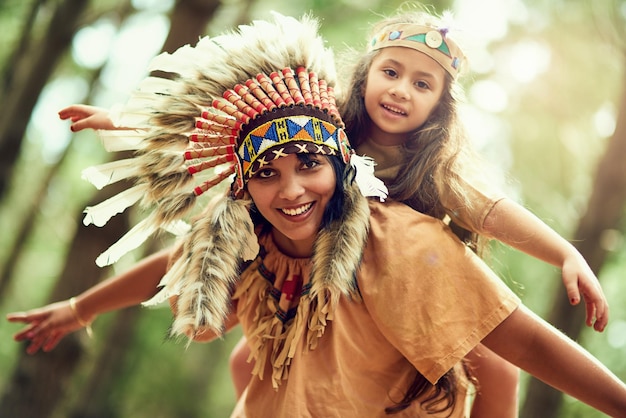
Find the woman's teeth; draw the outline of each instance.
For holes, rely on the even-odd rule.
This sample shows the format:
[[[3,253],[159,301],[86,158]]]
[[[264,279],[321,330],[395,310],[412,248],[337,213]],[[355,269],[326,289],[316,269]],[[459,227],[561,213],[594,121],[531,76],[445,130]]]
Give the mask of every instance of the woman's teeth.
[[[291,209],[282,208],[281,211],[285,214],[291,216],[295,216],[303,213],[307,211],[311,208],[312,204],[313,203],[309,203],[304,205],[297,208],[289,208]]]

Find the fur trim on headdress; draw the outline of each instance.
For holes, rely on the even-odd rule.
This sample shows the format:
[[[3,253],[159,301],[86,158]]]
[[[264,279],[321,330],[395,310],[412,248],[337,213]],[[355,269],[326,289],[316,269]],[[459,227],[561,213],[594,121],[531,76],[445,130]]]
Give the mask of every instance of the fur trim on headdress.
[[[232,292],[238,279],[241,260],[250,254],[257,255],[258,245],[254,231],[254,227],[248,213],[250,201],[241,199],[237,200],[219,197],[213,200],[204,212],[193,222],[193,226],[188,238],[184,242],[182,256],[175,262],[160,284],[163,288],[154,298],[144,303],[146,305],[158,304],[172,296],[178,296],[176,317],[172,327],[172,334],[194,335],[198,329],[209,328],[219,335],[223,334],[225,318],[229,311]]]
[[[321,289],[328,289],[337,298],[341,295],[350,296],[355,295],[356,287],[355,276],[356,272],[354,267],[359,265],[366,242],[369,228],[369,210],[367,202],[363,197],[357,186],[347,179],[344,194],[344,209],[343,216],[339,219],[334,220],[330,226],[321,230],[315,242],[314,249],[312,279],[313,284],[312,291],[313,295],[321,293]],[[351,167],[346,168],[350,171]]]

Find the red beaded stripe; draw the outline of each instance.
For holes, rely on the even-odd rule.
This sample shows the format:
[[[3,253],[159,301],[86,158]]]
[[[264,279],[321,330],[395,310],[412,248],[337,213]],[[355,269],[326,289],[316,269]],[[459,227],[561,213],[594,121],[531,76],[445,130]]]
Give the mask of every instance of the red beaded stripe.
[[[227,178],[235,172],[235,168],[232,164],[228,169],[209,180],[206,181],[200,185],[194,188],[194,194],[199,197],[200,195],[221,182],[222,181]]]
[[[279,93],[276,90],[272,84],[272,81],[264,74],[260,74],[256,77],[259,82],[262,88],[272,101],[277,107],[281,108],[286,106],[286,104]]]
[[[288,89],[278,72],[273,72],[269,75],[275,88],[278,92],[283,100],[286,104],[286,105],[290,106],[294,105],[294,101],[290,94]]]
[[[245,83],[249,90],[254,96],[256,98],[261,102],[266,109],[270,111],[274,110],[277,106],[271,99],[263,90],[261,86],[252,80],[249,80]],[[258,81],[260,75],[256,77]]]
[[[290,95],[293,99],[296,105],[302,105],[305,101],[297,82],[295,80],[293,71],[289,67],[282,70],[284,78],[284,82],[288,89]]]
[[[298,80],[299,78],[300,87],[304,99],[305,105],[313,106],[313,98],[311,92],[311,86],[310,86],[308,73],[304,67],[298,67],[297,72]]]
[[[223,155],[211,160],[202,162],[188,167],[188,172],[193,175],[204,170],[220,165],[225,163],[234,161],[234,154],[229,154],[227,155]]]

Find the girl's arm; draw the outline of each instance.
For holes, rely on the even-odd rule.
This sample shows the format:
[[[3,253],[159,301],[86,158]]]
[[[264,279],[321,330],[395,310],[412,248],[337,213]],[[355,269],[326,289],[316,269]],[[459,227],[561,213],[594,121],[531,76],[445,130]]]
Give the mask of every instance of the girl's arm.
[[[582,294],[586,307],[586,323],[598,331],[603,331],[608,322],[609,314],[608,303],[597,278],[585,260],[575,247],[529,211],[520,205],[509,199],[505,198],[498,201],[486,217],[484,223],[484,230],[492,237],[512,247],[560,268],[562,272],[562,277],[571,305],[579,304]]]
[[[70,119],[72,123],[70,127],[72,132],[77,132],[84,129],[105,130],[115,130],[120,128],[114,126],[109,116],[108,110],[98,107],[80,104],[76,104],[67,107],[59,111],[59,117],[63,120]]]
[[[580,346],[530,311],[522,305],[489,334],[482,342],[486,346],[510,362],[548,384],[613,417],[624,417],[626,409],[626,385],[594,357]]]
[[[31,340],[26,352],[33,355],[40,349],[47,351],[52,350],[64,336],[83,327],[93,321],[97,315],[107,312],[139,304],[156,294],[158,283],[165,273],[168,265],[170,250],[163,250],[146,258],[124,273],[109,279],[92,287],[71,300],[58,302],[33,310],[8,314],[7,319],[11,322],[20,322],[29,324],[13,336],[16,341]]]

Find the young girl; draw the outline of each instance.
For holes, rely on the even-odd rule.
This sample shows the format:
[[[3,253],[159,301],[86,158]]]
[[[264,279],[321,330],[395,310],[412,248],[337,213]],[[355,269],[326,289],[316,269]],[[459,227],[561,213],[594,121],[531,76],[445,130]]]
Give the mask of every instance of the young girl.
[[[259,22],[230,37],[233,42],[184,49],[181,64],[201,63],[207,52],[216,53],[219,73],[197,67],[178,80],[163,83],[151,80],[134,96],[152,104],[135,120],[144,130],[136,159],[144,191],[176,209],[201,187],[179,182],[179,168],[190,169],[182,155],[213,157],[218,150],[228,157],[217,162],[235,175],[229,194],[217,196],[193,224],[166,268],[167,253],[159,253],[127,274],[108,281],[67,302],[9,316],[9,320],[30,323],[15,339],[32,341],[28,352],[51,348],[68,331],[110,309],[137,303],[157,293],[158,278],[164,276],[156,301],[171,298],[175,318],[172,331],[200,341],[209,340],[240,323],[254,359],[253,375],[233,413],[233,417],[351,416],[466,417],[467,378],[461,360],[479,342],[535,376],[614,417],[626,410],[626,386],[588,353],[525,308],[518,299],[440,220],[420,213],[399,202],[382,203],[361,194],[372,183],[361,161],[350,151],[334,101],[330,71],[318,71],[331,66],[320,38],[311,38],[310,21],[286,29],[281,19],[275,25]],[[252,240],[261,246],[251,262],[241,264]],[[161,227],[179,216],[167,210],[161,213]],[[257,64],[249,47],[264,58]],[[254,77],[253,69],[270,73]],[[167,155],[170,165],[157,164]],[[135,113],[132,99],[126,112]],[[246,63],[245,69],[227,64]],[[308,62],[316,71],[300,67]],[[183,142],[193,147],[183,151]]]
[[[597,279],[582,256],[573,246],[526,209],[500,194],[484,191],[484,176],[479,175],[481,182],[477,184],[474,175],[483,163],[474,156],[457,114],[457,98],[460,93],[457,78],[467,65],[465,56],[439,18],[426,12],[402,11],[396,16],[385,19],[375,24],[368,39],[368,51],[356,59],[351,56],[345,61],[355,63],[341,109],[346,125],[346,132],[358,154],[373,157],[376,162],[376,176],[385,181],[391,198],[402,201],[420,212],[442,219],[446,214],[454,223],[474,233],[473,244],[477,244],[475,234],[495,239],[560,268],[567,294],[572,305],[578,304],[582,297],[586,305],[586,324],[602,332],[608,321],[608,304]],[[473,416],[517,417],[518,374],[516,369],[480,346],[469,355],[481,388],[473,408]],[[249,371],[242,363],[249,356],[242,341],[233,353],[231,370],[239,391],[243,390]]]
[[[374,157],[377,163],[376,174],[386,182],[392,198],[402,201],[420,212],[441,218],[448,214],[453,222],[481,235],[494,238],[561,268],[565,287],[572,304],[578,304],[582,294],[587,310],[587,324],[599,331],[603,330],[608,320],[608,307],[599,283],[583,258],[573,246],[524,208],[499,194],[485,193],[467,172],[480,166],[481,162],[469,159],[471,151],[457,116],[456,103],[459,88],[455,81],[465,64],[464,54],[435,16],[422,12],[401,14],[377,23],[372,32],[369,51],[357,60],[342,108],[348,134],[358,153]],[[516,369],[479,345],[469,356],[481,386],[473,410],[475,416],[516,417],[518,376]],[[112,124],[103,111],[92,107],[73,106],[61,111],[60,115],[73,121],[72,129],[112,129]],[[243,340],[233,352],[231,370],[238,393],[242,392],[250,377],[249,353]]]

